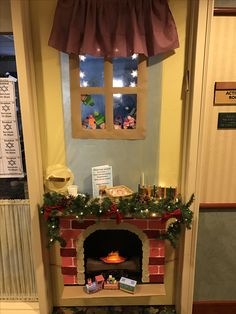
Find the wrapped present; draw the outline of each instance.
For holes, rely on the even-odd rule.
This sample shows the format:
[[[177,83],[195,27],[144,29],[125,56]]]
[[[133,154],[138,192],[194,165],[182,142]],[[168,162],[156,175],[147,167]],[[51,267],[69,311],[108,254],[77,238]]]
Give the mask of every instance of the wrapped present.
[[[137,283],[137,281],[127,278],[123,277],[122,276],[119,283],[120,289],[121,290],[122,290],[126,292],[131,293],[133,294],[135,291]]]

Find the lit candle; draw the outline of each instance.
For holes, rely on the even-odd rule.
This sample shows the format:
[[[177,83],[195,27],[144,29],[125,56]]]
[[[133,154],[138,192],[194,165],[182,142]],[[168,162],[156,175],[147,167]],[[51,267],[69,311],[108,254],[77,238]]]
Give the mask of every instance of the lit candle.
[[[142,173],[141,176],[141,185],[143,188],[144,184],[144,173]]]

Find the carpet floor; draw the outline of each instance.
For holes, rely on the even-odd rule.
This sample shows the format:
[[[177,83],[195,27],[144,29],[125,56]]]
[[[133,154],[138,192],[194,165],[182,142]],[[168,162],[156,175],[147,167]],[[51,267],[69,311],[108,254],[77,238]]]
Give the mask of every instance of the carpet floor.
[[[99,307],[55,307],[52,314],[124,314],[176,314],[175,307],[173,306],[113,306],[108,306],[106,307],[103,306]]]

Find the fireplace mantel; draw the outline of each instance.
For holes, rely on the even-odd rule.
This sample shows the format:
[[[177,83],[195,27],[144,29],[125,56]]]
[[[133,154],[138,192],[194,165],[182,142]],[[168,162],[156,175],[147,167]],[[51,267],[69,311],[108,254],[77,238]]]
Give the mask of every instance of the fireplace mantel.
[[[166,294],[166,282],[164,274],[166,246],[164,240],[158,240],[158,235],[165,233],[166,223],[157,218],[146,219],[124,218],[119,225],[115,219],[108,218],[99,220],[99,221],[94,218],[86,219],[82,221],[73,216],[60,218],[60,233],[67,242],[66,247],[60,247],[58,244],[51,248],[51,264],[53,276],[57,283],[58,288],[54,293],[55,304],[59,306],[80,305],[130,305],[136,305],[145,304],[149,305],[162,304],[166,304],[162,301]],[[113,291],[109,290],[103,290],[92,295],[88,294],[84,291],[83,258],[81,251],[83,240],[92,232],[100,228],[105,230],[106,228],[123,229],[128,229],[132,232],[137,233],[143,242],[144,257],[143,261],[146,260],[146,269],[143,269],[142,284],[138,284],[134,295],[118,290]]]

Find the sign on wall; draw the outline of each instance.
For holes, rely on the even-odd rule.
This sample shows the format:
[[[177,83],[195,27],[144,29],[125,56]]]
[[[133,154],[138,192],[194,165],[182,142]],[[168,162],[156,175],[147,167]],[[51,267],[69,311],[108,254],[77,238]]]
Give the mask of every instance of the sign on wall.
[[[21,151],[20,142],[17,119],[16,108],[15,83],[12,79],[8,78],[0,78],[0,178],[24,177],[23,171]]]
[[[236,82],[216,82],[215,84],[214,103],[216,105],[236,105]]]

